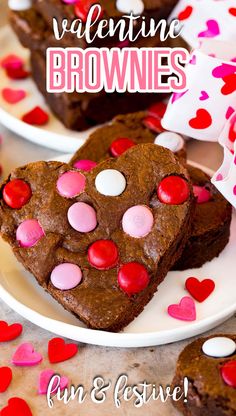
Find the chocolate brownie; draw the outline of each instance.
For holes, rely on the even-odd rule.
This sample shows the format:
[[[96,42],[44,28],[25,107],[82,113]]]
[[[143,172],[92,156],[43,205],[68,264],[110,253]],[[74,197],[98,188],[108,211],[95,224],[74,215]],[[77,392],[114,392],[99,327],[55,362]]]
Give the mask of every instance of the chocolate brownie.
[[[150,144],[143,144],[130,149],[118,159],[110,159],[101,163],[90,172],[83,174],[66,164],[55,162],[36,162],[15,170],[1,188],[0,213],[0,231],[2,236],[11,246],[16,257],[35,277],[40,285],[52,295],[58,302],[92,328],[113,331],[119,331],[140,314],[173,264],[181,254],[190,232],[192,211],[195,205],[190,181],[186,170],[169,150]],[[177,186],[179,191],[175,193],[173,184]]]
[[[232,207],[229,203],[219,192],[211,182],[209,176],[201,170],[192,166],[188,166],[188,170],[193,184],[196,196],[198,196],[196,208],[193,219],[193,227],[192,232],[181,257],[174,266],[174,270],[182,270],[201,267],[204,263],[211,260],[219,255],[228,243],[230,235],[230,227],[232,215]]]
[[[166,105],[163,103],[159,103],[154,105],[147,111],[140,112],[117,116],[111,123],[95,130],[89,137],[83,146],[79,148],[71,160],[71,164],[76,167],[81,160],[90,160],[93,162],[99,162],[110,157],[118,156],[126,149],[133,145],[145,143],[154,143],[156,139],[158,141],[164,146],[165,140],[167,145],[181,160],[186,161],[186,146],[184,140],[181,136],[169,132],[169,136],[165,131],[164,135],[162,134],[163,130],[160,123],[161,117],[165,111]],[[176,140],[168,140],[172,138]]]
[[[163,94],[155,93],[151,94],[147,93],[130,93],[126,92],[121,94],[117,92],[111,93],[106,93],[102,91],[98,93],[59,93],[55,94],[47,93],[46,88],[46,70],[45,59],[41,53],[34,51],[31,55],[31,60],[32,76],[39,90],[44,96],[52,111],[63,123],[67,128],[75,130],[83,130],[96,125],[104,123],[110,120],[116,115],[120,113],[127,113],[147,108],[150,104],[158,101],[163,98]]]
[[[189,384],[187,402],[184,402],[184,398],[177,402],[172,402],[184,416],[234,416],[236,413],[236,349],[236,334],[233,335],[216,335],[206,338],[201,338],[188,345],[179,356],[175,376],[173,382],[173,387],[178,386],[183,387],[183,379],[187,376]]]

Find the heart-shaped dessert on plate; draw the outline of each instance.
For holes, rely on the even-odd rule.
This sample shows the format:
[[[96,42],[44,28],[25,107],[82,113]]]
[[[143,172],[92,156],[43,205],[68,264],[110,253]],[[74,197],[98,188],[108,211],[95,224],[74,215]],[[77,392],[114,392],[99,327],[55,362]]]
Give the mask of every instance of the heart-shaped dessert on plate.
[[[181,254],[190,232],[192,211],[194,207],[194,200],[191,183],[187,172],[174,155],[167,149],[151,144],[143,144],[131,148],[120,157],[107,160],[99,164],[91,172],[81,172],[66,164],[58,162],[36,162],[15,170],[2,186],[0,212],[1,235],[12,247],[17,258],[35,277],[41,286],[45,289],[69,311],[76,315],[91,328],[113,331],[120,330],[138,316],[157,290],[158,286]]]

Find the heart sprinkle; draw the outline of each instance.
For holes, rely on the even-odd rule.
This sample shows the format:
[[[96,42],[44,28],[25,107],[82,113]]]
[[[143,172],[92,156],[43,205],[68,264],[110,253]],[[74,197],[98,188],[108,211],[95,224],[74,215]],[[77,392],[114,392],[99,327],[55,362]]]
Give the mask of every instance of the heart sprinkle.
[[[33,416],[31,411],[27,403],[22,399],[17,397],[13,397],[8,400],[8,405],[1,410],[0,415],[3,416]]]
[[[17,366],[33,366],[39,364],[42,360],[43,359],[40,353],[38,353],[34,351],[34,347],[29,343],[24,343],[19,346],[14,354],[12,359],[12,363]]]
[[[49,117],[47,113],[41,108],[38,106],[36,106],[36,107],[24,115],[23,114],[22,121],[24,121],[26,123],[31,125],[42,126],[48,123],[49,119]]]
[[[21,324],[17,323],[11,324],[13,325],[9,325],[4,321],[0,321],[0,342],[5,342],[13,340],[17,338],[21,335],[23,328]]]
[[[0,367],[0,393],[1,393],[5,392],[8,388],[12,380],[12,372],[11,368],[7,367]]]
[[[66,344],[64,340],[60,338],[54,338],[49,341],[48,346],[48,351],[49,361],[52,363],[57,363],[65,361],[73,357],[77,354],[78,350],[78,346],[77,345],[73,343],[70,344]]]
[[[206,280],[200,281],[195,277],[191,277],[186,280],[186,288],[190,294],[190,295],[194,297],[197,301],[202,302],[204,301],[211,295],[215,288],[215,284],[213,280],[209,279],[204,279]]]
[[[49,383],[52,377],[57,374],[52,370],[50,369],[45,369],[40,373],[38,385],[38,394],[42,395],[47,394],[47,391]],[[58,388],[57,386],[56,379],[54,382],[52,387],[51,392],[57,393],[59,387],[61,391],[65,389],[67,386],[69,382],[68,378],[63,376],[64,377],[60,377],[60,385]]]
[[[10,104],[15,104],[23,100],[26,96],[26,92],[23,90],[18,90],[10,88],[5,88],[3,89],[2,90],[2,96],[6,102],[7,102]]]
[[[168,309],[168,314],[173,318],[184,321],[195,321],[196,319],[196,309],[195,304],[192,298],[188,297],[183,297],[180,302],[179,304],[174,304],[169,306]]]

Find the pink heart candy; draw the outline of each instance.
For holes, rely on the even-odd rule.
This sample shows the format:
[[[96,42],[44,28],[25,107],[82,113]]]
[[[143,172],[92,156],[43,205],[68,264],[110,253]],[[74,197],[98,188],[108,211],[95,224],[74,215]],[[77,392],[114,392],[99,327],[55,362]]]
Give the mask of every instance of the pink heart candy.
[[[210,191],[203,186],[199,186],[195,185],[193,187],[195,197],[197,198],[197,203],[200,204],[208,202],[211,200],[211,195]]]
[[[34,351],[34,348],[32,344],[28,343],[24,343],[19,346],[14,354],[12,359],[12,363],[17,366],[33,366],[39,364],[42,360],[43,359],[41,354]]]
[[[206,22],[207,29],[206,30],[199,33],[198,36],[198,37],[203,38],[212,38],[218,36],[220,33],[220,29],[218,24],[216,20],[212,19],[211,19]]]
[[[38,393],[42,395],[47,393],[48,386],[51,379],[56,374],[53,370],[49,369],[45,369],[47,370],[44,370],[40,373],[38,385]],[[58,388],[57,385],[57,380],[54,380],[54,382],[51,391],[56,393],[57,392],[59,387],[61,391],[65,389],[67,386],[69,382],[68,378],[64,376],[60,377],[60,385]]]
[[[179,304],[174,304],[169,306],[168,309],[168,314],[172,317],[179,320],[186,321],[195,321],[196,319],[196,309],[195,304],[192,298],[191,298],[187,296],[182,298]]]
[[[19,102],[25,98],[26,96],[26,92],[23,90],[18,90],[10,88],[6,88],[2,89],[2,96],[6,102],[10,103],[11,104],[15,104]]]
[[[199,100],[203,101],[209,99],[209,96],[207,92],[205,91],[201,91],[201,97],[200,95]]]

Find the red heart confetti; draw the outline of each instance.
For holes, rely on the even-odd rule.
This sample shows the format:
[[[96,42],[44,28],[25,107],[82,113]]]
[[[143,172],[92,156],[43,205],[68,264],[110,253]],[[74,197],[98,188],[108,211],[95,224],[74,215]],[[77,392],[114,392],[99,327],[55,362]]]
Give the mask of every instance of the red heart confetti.
[[[9,78],[15,80],[19,80],[24,79],[28,77],[30,73],[27,71],[22,67],[16,68],[12,67],[10,67],[6,69],[6,73]]]
[[[214,290],[215,289],[215,285],[214,281],[210,279],[206,279],[202,281],[200,281],[196,278],[195,277],[191,277],[186,280],[186,288],[188,291],[197,301],[202,302],[206,300]]]
[[[178,14],[178,19],[181,21],[188,19],[191,15],[193,11],[193,7],[191,6],[187,6],[185,9]]]
[[[186,321],[195,321],[196,319],[196,309],[195,304],[192,298],[188,297],[183,297],[180,302],[179,304],[174,304],[169,306],[168,309],[168,314],[172,317],[179,320]]]
[[[23,59],[17,56],[18,55],[11,54],[9,55],[8,55],[4,58],[1,61],[1,67],[5,69],[19,68],[23,68],[24,64]]]
[[[226,84],[222,87],[221,91],[223,95],[228,95],[236,91],[236,73],[228,75],[227,76],[223,78],[223,80],[225,83]]]
[[[49,341],[48,346],[48,351],[49,361],[52,363],[57,363],[65,361],[71,358],[76,355],[78,351],[78,347],[77,345],[72,343],[70,344],[66,344],[64,340],[60,338],[54,338]]]
[[[229,9],[229,13],[234,16],[236,17],[236,8],[234,7],[230,8]]]
[[[41,108],[38,106],[37,106],[23,116],[22,119],[26,124],[41,126],[47,124],[48,120],[49,122],[49,117],[47,113]]]
[[[234,360],[227,362],[221,369],[221,374],[224,381],[227,385],[231,387],[236,388],[236,360]]]
[[[17,397],[13,397],[8,400],[8,405],[1,410],[0,415],[1,416],[32,416],[32,413],[27,403],[22,399]]]
[[[9,325],[4,321],[0,321],[0,342],[5,342],[13,340],[20,336],[22,332],[23,328],[21,324],[17,323],[11,324],[13,325]]]
[[[6,102],[10,103],[11,104],[15,104],[23,100],[26,96],[26,92],[23,90],[18,90],[10,88],[5,88],[3,89],[2,90],[2,96]]]
[[[7,367],[0,367],[0,393],[1,393],[5,392],[8,388],[12,380],[12,372],[11,368]]]
[[[202,109],[198,109],[196,113],[196,117],[191,119],[189,122],[190,127],[194,129],[205,129],[211,126],[212,122],[212,118],[210,114],[207,110],[200,108]]]

